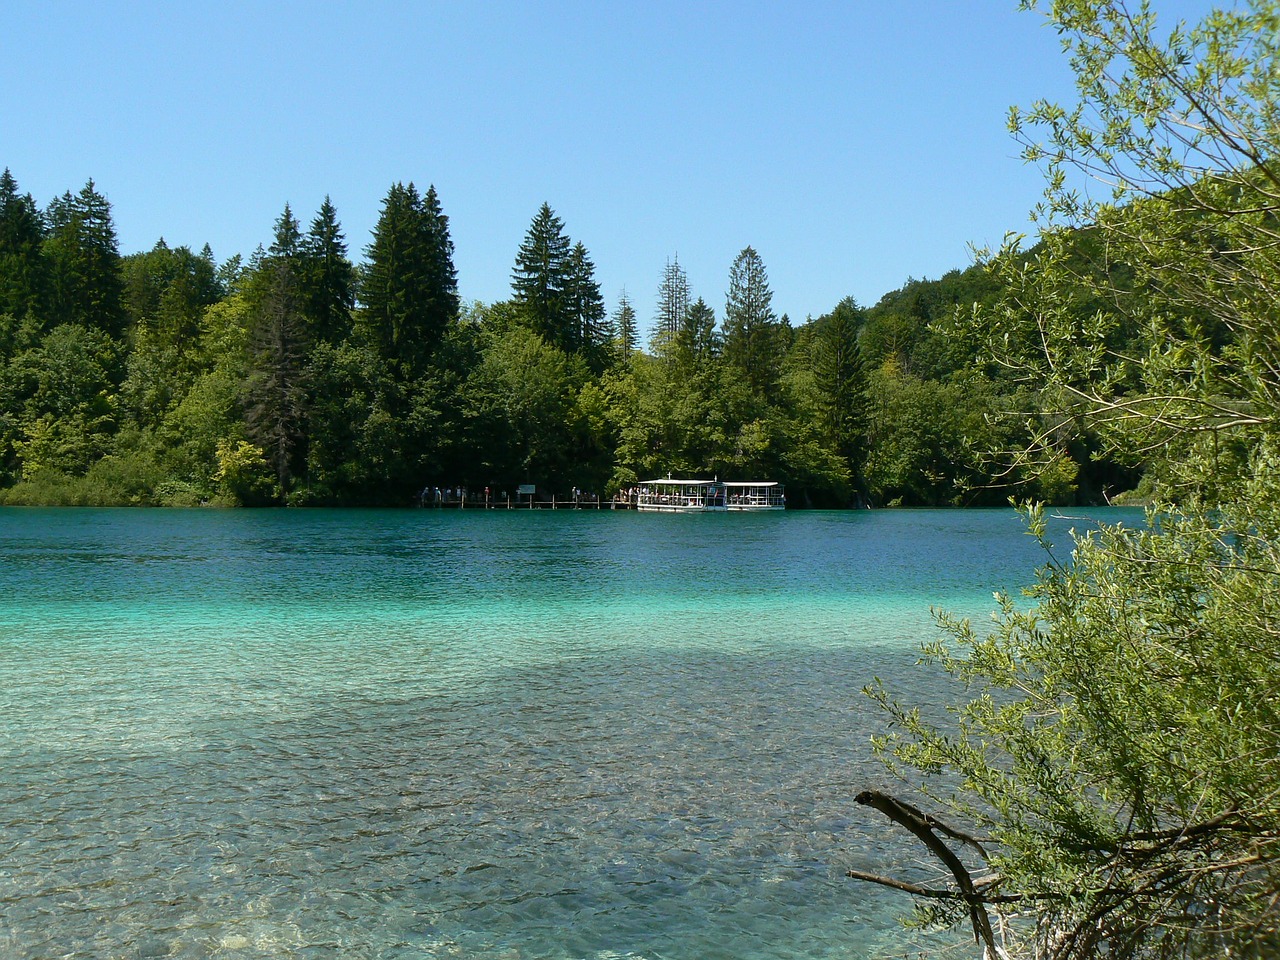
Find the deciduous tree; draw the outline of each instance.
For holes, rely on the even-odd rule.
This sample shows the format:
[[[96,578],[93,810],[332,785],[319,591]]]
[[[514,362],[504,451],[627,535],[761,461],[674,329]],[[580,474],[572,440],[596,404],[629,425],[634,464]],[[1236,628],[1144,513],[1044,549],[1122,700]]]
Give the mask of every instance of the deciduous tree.
[[[1027,606],[1003,599],[995,631],[984,636],[964,622],[948,622],[955,643],[931,645],[928,653],[972,692],[951,726],[932,724],[873,689],[899,725],[884,745],[896,760],[929,773],[951,771],[957,792],[943,799],[969,827],[957,832],[866,791],[860,799],[911,829],[945,863],[941,848],[977,836],[983,877],[948,866],[953,884],[918,892],[943,906],[934,915],[970,924],[991,956],[999,950],[992,913],[1018,914],[1004,947],[1011,955],[1056,958],[1272,957],[1280,953],[1280,715],[1275,706],[1280,568],[1280,446],[1277,442],[1280,257],[1280,114],[1277,110],[1280,4],[1263,0],[1212,13],[1196,26],[1159,30],[1150,6],[1114,0],[1057,0],[1048,10],[1071,55],[1081,99],[1076,107],[1042,103],[1011,119],[1029,158],[1048,164],[1043,244],[1029,254],[1010,246],[995,264],[1011,285],[1004,302],[975,318],[1003,364],[1071,401],[1062,410],[1118,448],[1159,450],[1171,463],[1157,491],[1165,500],[1139,528],[1100,527],[1077,539],[1070,561],[1051,551]],[[1066,230],[1093,230],[1097,260],[1083,270]],[[1144,332],[1139,351],[1118,350],[1114,333],[1121,320]],[[1097,201],[1070,179],[1081,173],[1102,178],[1111,193]],[[1032,532],[1045,537],[1043,514],[1029,513]]]

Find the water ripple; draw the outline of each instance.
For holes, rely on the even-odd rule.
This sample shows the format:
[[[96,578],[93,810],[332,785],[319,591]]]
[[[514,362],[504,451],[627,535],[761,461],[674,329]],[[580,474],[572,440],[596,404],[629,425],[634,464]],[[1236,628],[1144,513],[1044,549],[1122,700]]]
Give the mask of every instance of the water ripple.
[[[856,692],[877,675],[924,703],[944,695],[936,680],[914,668],[916,643],[931,633],[927,606],[939,598],[977,605],[1027,560],[1017,529],[1001,514],[959,546],[933,526],[901,522],[877,533],[862,517],[751,518],[734,529],[638,517],[424,517],[422,513],[65,512],[0,513],[2,614],[0,640],[0,956],[20,960],[112,958],[765,958],[901,955],[908,945],[890,919],[902,905],[844,880],[845,868],[917,870],[913,853],[852,803],[853,793],[884,776],[869,756],[866,738],[882,724]],[[941,577],[949,550],[971,566]],[[973,550],[1000,562],[975,568]]]

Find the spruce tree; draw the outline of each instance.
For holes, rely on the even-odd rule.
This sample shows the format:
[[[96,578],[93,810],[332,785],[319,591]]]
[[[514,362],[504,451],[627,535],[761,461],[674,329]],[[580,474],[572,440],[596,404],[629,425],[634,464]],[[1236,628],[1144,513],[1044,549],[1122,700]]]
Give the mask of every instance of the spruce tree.
[[[430,185],[420,204],[420,224],[427,280],[423,310],[423,329],[429,340],[432,350],[458,316],[460,304],[457,289],[457,276],[453,260],[454,247],[449,230],[448,218],[443,212],[434,185]]]
[[[687,308],[679,326],[676,341],[678,353],[696,365],[702,365],[715,358],[719,348],[714,310],[700,297]]]
[[[304,285],[306,268],[303,240],[299,223],[287,203],[273,226],[273,241],[267,253],[255,253],[244,288],[250,311],[249,342],[249,369],[245,392],[246,423],[251,438],[263,451],[276,476],[279,497],[287,498],[294,477],[305,460],[305,426],[306,410],[303,371],[311,346],[305,315]]]
[[[611,319],[611,333],[614,353],[625,364],[637,349],[639,340],[637,326],[637,314],[624,288],[620,295],[617,307]]]
[[[313,342],[340,343],[350,332],[355,280],[354,268],[347,255],[347,246],[333,205],[327,195],[302,242],[303,258],[303,309]]]
[[[419,198],[414,186],[394,183],[386,196],[381,214],[373,232],[373,241],[366,250],[367,264],[360,289],[361,310],[360,325],[374,349],[384,359],[393,361],[399,359],[412,323],[411,316],[414,309],[414,295],[421,282],[420,252],[416,226],[416,210]]]
[[[30,314],[38,314],[41,309],[46,273],[41,247],[44,237],[44,223],[31,194],[19,195],[16,181],[6,167],[0,178],[0,317],[8,316],[12,323],[20,322]],[[11,332],[6,324],[4,340],[0,345],[0,360],[8,356],[12,349]]]
[[[65,194],[50,204],[47,213],[49,233],[44,245],[50,268],[52,301],[50,310],[52,323],[72,323],[100,329],[114,337],[124,334],[125,318],[121,262],[109,203],[90,180],[78,195]]]
[[[748,245],[738,256],[731,269],[724,319],[724,358],[740,371],[754,395],[767,400],[773,397],[779,376],[782,353],[782,327],[771,306],[772,295],[763,261],[754,249]]]
[[[282,214],[277,220],[274,227],[274,239],[269,251],[271,256],[291,261],[296,261],[302,251],[300,225],[291,210],[290,205],[286,202]]]
[[[513,298],[522,309],[532,329],[550,343],[562,349],[572,350],[574,343],[573,321],[569,315],[566,303],[569,288],[571,241],[564,231],[564,224],[545,201],[534,219],[518,251],[512,274]]]
[[[211,253],[195,254],[186,246],[170,249],[162,237],[150,251],[130,255],[122,259],[123,303],[134,334],[134,346],[143,340],[156,347],[172,347],[181,352],[193,346],[198,338],[203,311],[221,298],[222,292]]]
[[[399,365],[407,378],[415,378],[424,371],[449,326],[457,318],[458,300],[447,217],[442,213],[433,186],[423,199],[411,182],[408,186],[398,183],[390,189],[368,250],[368,265],[361,288],[360,326],[381,357]]]
[[[655,353],[663,355],[670,349],[679,333],[681,324],[689,308],[690,300],[690,290],[686,273],[680,265],[677,256],[666,263],[659,286],[657,309],[652,339]]]
[[[574,245],[566,264],[567,278],[565,298],[566,312],[566,332],[570,334],[569,351],[583,353],[592,367],[598,370],[603,369],[607,347],[607,338],[604,326],[606,311],[598,284],[594,277],[594,265],[584,245],[580,241]]]
[[[848,465],[855,480],[859,477],[865,456],[866,404],[866,374],[857,336],[863,319],[861,310],[852,297],[842,300],[832,312],[817,321],[812,358],[814,376],[827,437],[841,457]]]
[[[280,498],[287,496],[297,465],[303,460],[305,404],[302,372],[306,356],[301,299],[296,275],[286,257],[270,257],[264,265],[255,292],[260,298],[255,305],[250,338],[250,371],[247,384],[246,423],[252,440],[262,449],[276,476]]]
[[[230,296],[241,292],[243,278],[246,273],[242,254],[236,253],[216,267],[216,281],[222,296]]]

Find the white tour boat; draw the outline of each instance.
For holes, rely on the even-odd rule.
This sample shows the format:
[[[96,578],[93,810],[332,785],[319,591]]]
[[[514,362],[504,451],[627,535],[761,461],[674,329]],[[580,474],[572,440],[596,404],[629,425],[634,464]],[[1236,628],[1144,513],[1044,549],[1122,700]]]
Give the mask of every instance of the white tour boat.
[[[728,482],[666,478],[640,482],[636,492],[636,507],[638,511],[661,512],[715,512],[781,510],[786,507],[783,486],[775,482]]]
[[[785,509],[785,496],[784,487],[776,482],[725,482],[721,485],[724,489],[725,508],[730,511],[769,511]]]

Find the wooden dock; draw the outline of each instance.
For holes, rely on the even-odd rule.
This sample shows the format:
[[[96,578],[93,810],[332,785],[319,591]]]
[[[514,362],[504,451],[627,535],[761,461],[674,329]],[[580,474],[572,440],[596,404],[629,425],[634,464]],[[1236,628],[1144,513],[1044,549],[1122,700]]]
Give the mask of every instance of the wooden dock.
[[[488,498],[480,497],[431,498],[422,500],[419,505],[427,509],[484,510],[633,510],[637,507],[633,501],[582,497],[562,499],[551,497],[544,499],[526,496],[501,498],[495,496]]]

